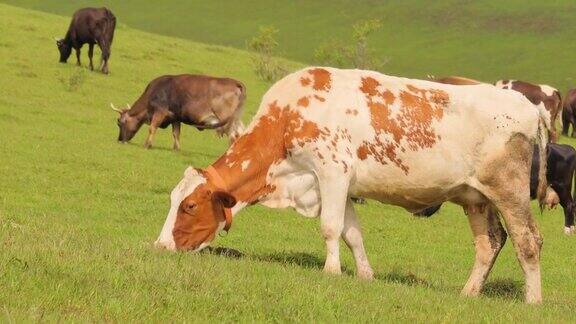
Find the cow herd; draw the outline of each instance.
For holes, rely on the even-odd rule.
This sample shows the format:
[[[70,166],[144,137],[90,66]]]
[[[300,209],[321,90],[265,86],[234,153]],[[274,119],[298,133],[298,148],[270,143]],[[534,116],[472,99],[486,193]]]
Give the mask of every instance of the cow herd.
[[[180,148],[179,136],[181,122],[201,129],[214,129],[230,138],[231,145],[217,160],[205,169],[189,167],[170,195],[171,206],[155,246],[168,249],[198,251],[208,246],[221,230],[228,231],[240,209],[258,203],[273,208],[292,208],[306,217],[320,217],[320,228],[327,250],[324,272],[341,274],[339,244],[341,237],[353,253],[359,278],[373,279],[373,272],[364,248],[362,232],[351,197],[367,198],[402,207],[411,212],[431,216],[446,200],[461,205],[469,221],[474,238],[476,255],[473,268],[461,294],[477,297],[507,237],[511,238],[525,276],[527,303],[541,303],[540,254],[542,239],[530,207],[531,198],[550,206],[560,203],[565,210],[565,233],[574,233],[573,199],[571,192],[576,163],[576,153],[571,146],[554,144],[558,138],[554,122],[561,111],[564,135],[576,119],[576,91],[569,92],[563,104],[559,92],[551,87],[514,80],[505,80],[489,84],[461,77],[421,80],[401,78],[363,70],[346,70],[324,67],[309,67],[291,74],[274,84],[263,97],[258,111],[246,130],[240,119],[246,92],[244,84],[233,79],[194,75],[162,76],[151,81],[132,107],[118,110],[119,142],[129,141],[144,123],[151,125],[145,147],[150,147],[156,130],[172,125],[175,150]],[[78,61],[82,44],[88,43],[90,60],[94,43],[103,49],[103,73],[108,73],[108,60],[116,20],[110,10],[89,8],[76,11],[65,39],[57,41],[63,62],[75,48]]]

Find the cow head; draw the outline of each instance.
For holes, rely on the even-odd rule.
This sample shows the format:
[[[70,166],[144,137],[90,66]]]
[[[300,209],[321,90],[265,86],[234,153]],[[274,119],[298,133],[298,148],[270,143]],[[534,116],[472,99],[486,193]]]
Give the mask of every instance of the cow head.
[[[71,53],[72,48],[71,48],[70,44],[67,44],[64,39],[54,39],[56,40],[56,44],[60,54],[60,63],[66,63]]]
[[[208,246],[215,238],[217,233],[223,229],[227,230],[231,224],[231,214],[226,215],[226,209],[232,208],[236,204],[236,200],[232,195],[216,187],[213,182],[208,180],[205,172],[189,167],[185,172],[184,177],[171,193],[171,206],[166,220],[159,236],[155,243],[156,247],[165,248],[172,250],[185,250],[198,251]]]
[[[128,104],[126,109],[120,109],[116,108],[112,103],[111,108],[120,114],[117,120],[117,124],[119,128],[119,132],[118,141],[122,143],[126,143],[132,139],[145,121],[137,116],[131,116],[129,113],[130,107]]]

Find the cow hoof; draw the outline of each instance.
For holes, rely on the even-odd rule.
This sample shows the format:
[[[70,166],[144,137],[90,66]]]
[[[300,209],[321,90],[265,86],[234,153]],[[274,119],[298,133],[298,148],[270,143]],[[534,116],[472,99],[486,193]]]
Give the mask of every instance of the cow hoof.
[[[364,269],[358,271],[357,275],[360,279],[365,280],[372,281],[374,278],[374,274],[372,269]]]
[[[336,275],[341,275],[341,268],[339,267],[324,266],[323,272],[327,274]]]
[[[574,226],[570,226],[572,227],[565,227],[564,230],[564,234],[568,235],[572,235],[576,233],[576,227]]]

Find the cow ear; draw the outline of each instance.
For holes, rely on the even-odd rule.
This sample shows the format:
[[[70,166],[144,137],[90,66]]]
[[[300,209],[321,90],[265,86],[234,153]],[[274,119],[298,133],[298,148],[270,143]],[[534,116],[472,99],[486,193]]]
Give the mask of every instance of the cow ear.
[[[225,208],[231,208],[235,206],[237,201],[236,201],[235,197],[230,194],[230,193],[222,191],[217,191],[212,194],[212,199],[216,201],[216,200],[220,202],[224,205]]]

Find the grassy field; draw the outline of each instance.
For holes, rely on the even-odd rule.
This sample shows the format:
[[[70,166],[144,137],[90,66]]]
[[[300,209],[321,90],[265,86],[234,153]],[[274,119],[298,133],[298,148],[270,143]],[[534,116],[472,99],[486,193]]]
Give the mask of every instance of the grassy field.
[[[476,1],[446,0],[425,1],[419,0],[378,1],[374,0],[288,0],[271,2],[266,0],[220,1],[144,1],[140,0],[106,1],[80,0],[75,1],[41,0],[0,0],[4,2],[60,14],[69,17],[78,7],[107,5],[116,13],[120,22],[138,29],[208,43],[244,48],[247,40],[254,36],[261,25],[275,25],[280,31],[278,37],[281,55],[302,62],[313,63],[313,51],[322,43],[332,39],[349,40],[351,33],[350,26],[361,19],[378,18],[383,22],[383,28],[369,40],[380,57],[390,59],[382,70],[387,73],[415,77],[424,77],[429,74],[440,75],[462,75],[489,81],[505,78],[523,79],[540,83],[549,83],[563,90],[574,86],[576,69],[573,63],[573,38],[576,32],[576,5],[573,0],[538,1],[532,0],[511,0],[507,1],[481,0]],[[58,30],[56,35],[61,35],[65,30]]]
[[[120,25],[115,38],[109,76],[93,73],[86,68],[60,64],[52,36],[63,34],[70,18],[0,5],[0,140],[0,318],[7,322],[38,321],[179,321],[198,322],[206,320],[233,321],[367,322],[371,321],[571,322],[576,308],[576,238],[561,235],[563,220],[560,209],[537,216],[545,240],[542,264],[544,305],[537,307],[523,305],[523,277],[510,242],[501,253],[483,295],[476,300],[458,297],[473,262],[472,237],[462,210],[454,205],[446,206],[436,218],[422,219],[411,217],[406,211],[372,202],[357,207],[365,233],[366,248],[378,280],[366,283],[355,278],[352,257],[343,245],[345,274],[338,278],[321,273],[325,252],[317,220],[306,219],[289,210],[273,210],[258,206],[242,210],[230,234],[216,241],[216,246],[237,249],[241,255],[167,253],[151,248],[169,211],[169,193],[188,165],[204,167],[217,158],[226,147],[226,140],[216,138],[213,133],[183,128],[182,152],[172,152],[170,131],[160,131],[151,150],[142,149],[145,129],[128,145],[117,144],[116,116],[107,105],[132,103],[150,79],[160,74],[188,72],[230,76],[246,82],[248,89],[245,120],[249,121],[268,85],[258,81],[251,71],[249,54],[238,50],[147,33]],[[449,74],[452,66],[444,61],[444,71]],[[525,73],[538,73],[535,66]],[[302,65],[288,62],[294,69]],[[484,66],[475,67],[480,75]]]

